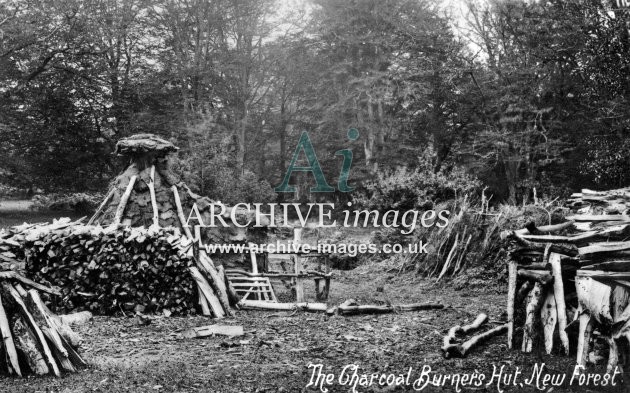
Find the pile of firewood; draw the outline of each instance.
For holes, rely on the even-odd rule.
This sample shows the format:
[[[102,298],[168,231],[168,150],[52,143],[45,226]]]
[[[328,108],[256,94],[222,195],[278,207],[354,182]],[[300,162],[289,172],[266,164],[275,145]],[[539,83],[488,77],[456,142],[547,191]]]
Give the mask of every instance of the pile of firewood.
[[[64,218],[49,224],[41,225],[25,225],[12,228],[0,237],[0,248],[9,249],[1,252],[6,264],[13,260],[13,265],[22,265],[18,259],[23,256],[26,262],[24,267],[27,275],[35,280],[60,288],[62,298],[51,305],[55,311],[64,312],[85,309],[100,314],[110,314],[138,310],[149,312],[166,310],[171,313],[184,314],[195,312],[197,293],[195,282],[188,269],[194,265],[191,241],[180,235],[176,229],[155,227],[145,228],[113,227],[103,228],[99,226],[85,225]]]
[[[603,192],[585,190],[571,196],[566,205],[576,213],[566,217],[567,222],[536,228],[532,223],[524,229],[502,233],[512,240],[511,260],[509,266],[508,305],[508,345],[512,348],[514,341],[515,324],[522,326],[522,338],[521,349],[525,352],[531,352],[535,341],[542,338],[546,352],[552,353],[556,331],[564,354],[569,354],[569,345],[577,345],[577,365],[585,365],[588,358],[592,329],[597,326],[610,345],[608,369],[612,370],[617,366],[619,345],[616,340],[630,338],[630,272],[630,242],[625,241],[630,233],[630,218],[627,214],[626,201],[630,201],[630,188]]]
[[[75,333],[58,317],[50,312],[41,299],[38,291],[45,292],[54,295],[59,295],[57,291],[38,284],[24,277],[13,271],[1,271],[0,276],[0,330],[2,341],[0,348],[0,374],[24,376],[28,374],[40,375],[51,374],[59,377],[63,372],[74,372],[88,365],[77,352],[79,340]]]
[[[101,314],[112,314],[120,312],[164,312],[170,314],[188,314],[196,312],[197,303],[202,314],[220,318],[234,315],[229,305],[236,305],[240,299],[228,281],[223,266],[216,266],[203,250],[198,250],[191,240],[175,228],[110,226],[106,228],[90,225],[85,225],[62,218],[50,224],[22,225],[0,233],[0,258],[7,267],[23,270],[31,277],[39,281],[60,288],[61,301],[51,304],[55,311],[67,312],[85,309]]]

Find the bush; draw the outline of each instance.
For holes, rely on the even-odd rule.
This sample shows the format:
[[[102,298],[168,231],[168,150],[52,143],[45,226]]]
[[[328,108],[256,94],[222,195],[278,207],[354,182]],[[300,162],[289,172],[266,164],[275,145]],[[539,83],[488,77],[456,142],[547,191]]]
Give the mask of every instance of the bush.
[[[630,140],[607,136],[605,137],[595,137],[587,138],[585,142],[588,149],[587,156],[580,165],[580,172],[585,175],[591,176],[595,184],[603,188],[620,187],[626,186],[630,178],[630,167],[629,158]]]
[[[104,198],[104,195],[100,193],[77,193],[67,194],[53,193],[55,194],[41,195],[36,195],[33,199],[33,208],[37,210],[73,211],[80,213],[88,213],[92,212],[97,208]]]
[[[443,168],[435,173],[432,163],[432,154],[429,148],[427,153],[419,159],[418,167],[411,169],[404,167],[388,172],[378,174],[376,179],[366,184],[364,192],[355,199],[358,205],[366,208],[384,211],[389,210],[432,209],[435,204],[447,201],[472,192],[478,189],[482,183],[458,167],[448,170]]]
[[[200,194],[230,205],[238,203],[260,203],[273,202],[277,196],[270,184],[253,172],[246,169],[241,175],[234,166],[230,155],[224,152],[229,150],[227,145],[220,144],[205,150],[197,150],[183,157],[179,157],[173,161],[173,169],[187,184],[192,190]]]

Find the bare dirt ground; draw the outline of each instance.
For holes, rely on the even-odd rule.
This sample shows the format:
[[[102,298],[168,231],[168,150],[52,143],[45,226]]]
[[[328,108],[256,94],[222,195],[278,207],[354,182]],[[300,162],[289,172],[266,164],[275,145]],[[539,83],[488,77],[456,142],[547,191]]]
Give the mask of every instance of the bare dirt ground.
[[[358,364],[360,373],[406,374],[412,366],[411,383],[420,376],[424,365],[430,366],[435,375],[485,373],[486,379],[481,387],[461,386],[461,391],[499,392],[504,391],[584,392],[623,391],[618,377],[616,386],[607,390],[600,387],[568,386],[575,356],[545,355],[540,348],[530,355],[507,350],[504,336],[494,338],[464,359],[444,359],[439,350],[443,336],[451,326],[472,321],[479,312],[488,312],[491,327],[502,320],[504,307],[504,288],[454,290],[452,285],[434,283],[410,277],[387,274],[377,265],[360,267],[352,271],[338,271],[332,286],[330,304],[338,304],[348,298],[356,298],[361,304],[382,303],[443,302],[445,309],[374,316],[328,317],[322,314],[281,312],[240,311],[235,318],[223,320],[218,323],[243,325],[246,336],[234,338],[216,337],[197,339],[182,338],[182,332],[189,327],[217,323],[203,317],[158,317],[147,326],[140,326],[133,317],[97,317],[91,322],[76,329],[84,338],[83,354],[92,366],[89,370],[61,378],[0,379],[0,390],[6,392],[312,392],[321,390],[306,387],[314,370],[308,364],[322,364],[326,373],[334,373],[337,382],[344,365]],[[505,366],[512,375],[518,366],[523,370],[519,382],[530,378],[536,363],[546,363],[546,372],[567,374],[563,387],[543,386],[521,386],[486,385],[491,379],[494,366]],[[414,391],[412,386],[380,386],[376,383],[370,387],[357,387],[358,392],[381,392]],[[423,392],[454,392],[459,390],[448,381],[444,387],[428,385]],[[325,386],[329,392],[350,392],[352,386]],[[591,365],[588,372],[603,372],[603,366]]]
[[[48,393],[113,392],[317,392],[322,390],[307,386],[314,370],[308,364],[323,364],[323,372],[335,374],[335,385],[323,387],[330,392],[352,392],[351,383],[342,386],[337,383],[343,368],[356,363],[359,374],[407,374],[412,367],[410,384],[420,377],[424,366],[431,367],[432,376],[443,378],[434,382],[442,386],[426,385],[423,392],[517,392],[578,392],[625,391],[617,376],[617,386],[607,387],[569,385],[573,370],[575,356],[547,355],[538,347],[531,355],[507,349],[504,336],[494,338],[462,359],[444,359],[439,351],[443,337],[451,326],[471,322],[480,311],[489,314],[488,328],[504,322],[505,286],[495,284],[496,278],[470,280],[474,284],[462,287],[466,279],[438,284],[409,275],[395,275],[386,263],[371,263],[350,271],[335,271],[329,304],[336,305],[351,297],[363,304],[439,302],[447,306],[441,310],[347,317],[298,312],[239,311],[235,318],[216,321],[202,317],[155,317],[149,325],[140,326],[134,317],[96,317],[89,323],[74,329],[83,336],[82,353],[91,366],[88,370],[61,378],[33,377],[22,379],[0,377],[0,392],[44,392]],[[49,221],[60,216],[59,212],[33,211],[24,206],[0,201],[0,227],[32,222]],[[504,367],[504,376],[514,375],[517,367],[523,372],[518,381],[523,382],[531,378],[535,366],[546,363],[540,381],[548,374],[567,374],[562,386],[536,385],[537,379],[523,386],[491,383],[494,368]],[[188,339],[181,336],[185,329],[214,323],[243,325],[245,337]],[[456,386],[443,379],[452,374],[475,376],[474,372],[484,374],[486,378],[480,386]],[[376,383],[369,387],[357,386],[357,392],[399,392],[414,391],[413,385],[381,386]],[[370,235],[363,230],[344,234],[358,241],[367,241]],[[589,366],[588,372],[603,373],[605,368],[601,363]],[[306,287],[307,294],[314,294],[312,283]],[[284,291],[284,285],[273,283],[277,291]]]

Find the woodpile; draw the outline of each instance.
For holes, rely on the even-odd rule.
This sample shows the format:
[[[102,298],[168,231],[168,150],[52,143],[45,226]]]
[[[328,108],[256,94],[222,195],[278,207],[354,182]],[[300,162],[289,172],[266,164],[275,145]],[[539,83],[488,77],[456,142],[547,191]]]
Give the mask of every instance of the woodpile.
[[[50,304],[56,312],[65,312],[88,310],[98,314],[111,314],[121,312],[160,312],[164,310],[176,314],[195,313],[197,290],[188,268],[194,266],[191,241],[184,238],[173,228],[128,228],[103,228],[99,226],[85,225],[64,218],[47,225],[13,227],[10,232],[12,236],[0,240],[1,245],[18,244],[13,246],[14,254],[24,253],[26,274],[35,280],[60,288],[61,298]]]
[[[612,372],[618,365],[621,348],[628,348],[627,342],[621,343],[630,339],[630,242],[625,241],[630,233],[630,218],[627,207],[630,200],[630,188],[600,192],[586,190],[572,195],[566,204],[574,212],[566,218],[566,222],[537,228],[531,224],[524,229],[502,233],[512,240],[513,247],[508,269],[509,273],[507,310],[508,320],[508,345],[511,349],[516,340],[517,324],[522,330],[521,351],[531,352],[537,340],[543,340],[546,353],[551,353],[554,348],[560,348],[561,352],[568,355],[574,344],[577,349],[577,364],[583,366],[587,363],[594,328],[606,339],[610,348],[608,366],[608,371]],[[622,357],[627,359],[630,354],[622,353]]]
[[[13,271],[0,271],[0,330],[2,341],[0,348],[0,374],[23,376],[30,375],[45,375],[49,374],[59,376],[66,372],[74,372],[88,366],[76,350],[79,344],[78,337],[72,331],[69,326],[65,325],[60,318],[50,312],[40,297],[39,291],[54,295],[59,295],[58,291],[37,284]]]
[[[198,305],[203,314],[220,318],[234,315],[229,304],[236,304],[240,299],[231,288],[222,266],[215,266],[212,260],[202,251],[196,251],[192,240],[182,235],[174,228],[148,227],[107,227],[84,225],[64,219],[52,224],[12,228],[13,236],[2,240],[0,244],[17,244],[26,256],[25,270],[30,277],[60,288],[61,301],[54,304],[56,310],[66,312],[84,309],[100,314],[111,314],[119,312],[164,312],[181,315],[195,313]]]

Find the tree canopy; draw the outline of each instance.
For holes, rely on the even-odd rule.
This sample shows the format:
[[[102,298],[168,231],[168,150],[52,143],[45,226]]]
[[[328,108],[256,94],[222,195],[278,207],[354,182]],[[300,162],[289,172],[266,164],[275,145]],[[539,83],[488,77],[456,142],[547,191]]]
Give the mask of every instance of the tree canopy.
[[[137,133],[153,133],[169,139],[181,148],[174,165],[196,191],[230,202],[263,202],[278,197],[272,190],[282,179],[301,132],[308,131],[330,184],[336,184],[342,161],[335,151],[352,148],[354,157],[350,181],[365,193],[374,193],[397,178],[417,184],[432,172],[443,182],[485,184],[498,200],[525,201],[533,188],[554,197],[577,187],[614,187],[628,184],[630,52],[629,13],[612,8],[610,2],[599,0],[560,1],[466,0],[460,9],[448,9],[435,0],[309,0],[290,3],[272,0],[36,0],[0,1],[0,183],[51,190],[101,190],[121,166],[113,152],[116,140]],[[297,198],[316,198],[306,192],[314,179],[296,174],[293,182],[300,185]],[[347,129],[358,129],[359,139],[348,140]],[[347,199],[353,196],[336,193],[335,198]],[[454,184],[453,190],[468,189]]]

